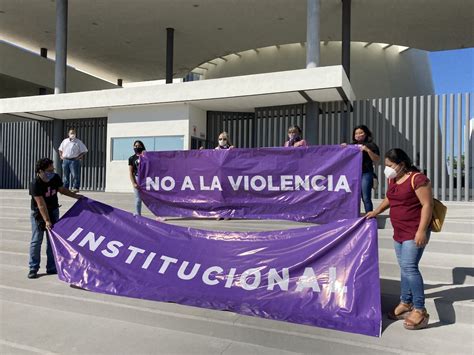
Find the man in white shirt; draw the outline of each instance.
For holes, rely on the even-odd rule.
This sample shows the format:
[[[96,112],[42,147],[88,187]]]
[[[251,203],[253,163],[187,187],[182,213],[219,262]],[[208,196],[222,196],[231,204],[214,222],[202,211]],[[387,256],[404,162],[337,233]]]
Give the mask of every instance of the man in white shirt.
[[[70,175],[72,175],[71,184],[71,192],[79,192],[80,182],[80,176],[81,160],[88,151],[88,150],[82,141],[76,138],[76,132],[73,128],[68,131],[69,137],[63,140],[58,150],[59,150],[60,157],[63,161],[62,165],[63,173],[63,183],[65,188],[69,189],[70,185]]]

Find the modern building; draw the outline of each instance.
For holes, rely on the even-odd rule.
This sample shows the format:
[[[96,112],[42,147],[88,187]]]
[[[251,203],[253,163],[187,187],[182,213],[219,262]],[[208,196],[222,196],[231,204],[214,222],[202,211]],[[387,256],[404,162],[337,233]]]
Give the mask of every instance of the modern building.
[[[36,1],[3,0],[0,6],[0,122],[2,141],[2,170],[0,188],[25,188],[32,175],[34,161],[44,155],[57,157],[56,151],[69,126],[77,128],[79,136],[90,148],[83,171],[84,190],[130,191],[125,159],[130,155],[133,139],[143,139],[148,150],[192,149],[213,146],[220,130],[227,130],[238,147],[282,146],[288,125],[300,124],[311,144],[335,144],[348,140],[351,129],[358,123],[366,123],[373,131],[382,150],[397,146],[407,149],[420,167],[433,178],[436,194],[445,199],[470,199],[472,184],[469,122],[473,96],[469,93],[455,93],[445,96],[434,96],[428,51],[474,47],[473,21],[474,3],[468,0],[444,1],[362,0],[315,0],[299,1],[277,0],[113,1],[76,0]],[[445,160],[459,158],[463,153],[467,168],[460,174],[450,174]],[[377,194],[382,197],[385,188],[382,183]]]

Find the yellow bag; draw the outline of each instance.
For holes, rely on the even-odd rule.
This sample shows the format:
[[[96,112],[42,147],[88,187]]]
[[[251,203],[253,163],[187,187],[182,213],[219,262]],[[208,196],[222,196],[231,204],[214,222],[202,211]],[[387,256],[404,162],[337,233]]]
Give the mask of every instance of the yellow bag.
[[[434,232],[440,232],[442,228],[445,218],[447,212],[447,208],[442,202],[435,198],[433,198],[433,206],[431,226],[431,231]],[[411,185],[414,191],[414,177],[421,173],[414,173],[411,179]]]

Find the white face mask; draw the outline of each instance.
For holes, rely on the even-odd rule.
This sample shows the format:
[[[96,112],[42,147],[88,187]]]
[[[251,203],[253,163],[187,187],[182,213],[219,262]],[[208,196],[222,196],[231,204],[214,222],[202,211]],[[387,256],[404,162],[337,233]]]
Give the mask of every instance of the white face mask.
[[[74,134],[69,134],[69,138],[71,139],[75,139],[76,135]]]
[[[387,166],[386,166],[384,170],[384,175],[385,175],[387,179],[394,179],[397,175],[398,174],[396,170],[394,168]]]
[[[227,145],[227,141],[226,139],[222,139],[220,138],[218,142],[219,144],[219,146],[225,146]]]

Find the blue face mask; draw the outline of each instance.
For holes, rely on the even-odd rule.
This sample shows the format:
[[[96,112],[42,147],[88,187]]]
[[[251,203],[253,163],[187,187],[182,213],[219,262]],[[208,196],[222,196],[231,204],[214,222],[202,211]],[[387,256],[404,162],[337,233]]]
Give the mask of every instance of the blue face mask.
[[[54,177],[55,173],[54,172],[50,172],[46,171],[45,170],[44,175],[47,180],[48,181],[49,181]]]

